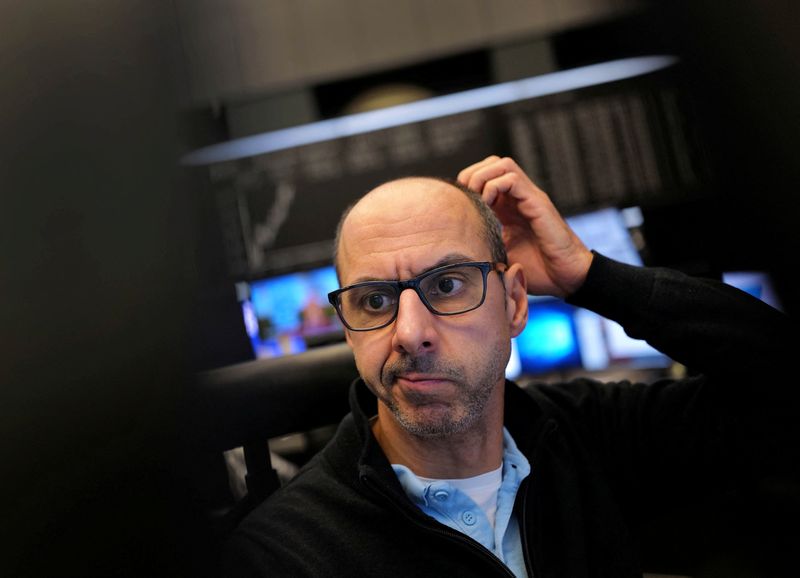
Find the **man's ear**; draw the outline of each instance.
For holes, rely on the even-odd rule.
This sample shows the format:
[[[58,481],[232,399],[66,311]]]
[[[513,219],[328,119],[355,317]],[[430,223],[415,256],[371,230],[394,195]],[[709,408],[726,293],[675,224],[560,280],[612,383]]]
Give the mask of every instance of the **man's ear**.
[[[512,338],[520,334],[527,324],[528,310],[528,305],[527,286],[523,270],[521,264],[515,263],[510,266],[503,274],[506,296],[506,312]]]

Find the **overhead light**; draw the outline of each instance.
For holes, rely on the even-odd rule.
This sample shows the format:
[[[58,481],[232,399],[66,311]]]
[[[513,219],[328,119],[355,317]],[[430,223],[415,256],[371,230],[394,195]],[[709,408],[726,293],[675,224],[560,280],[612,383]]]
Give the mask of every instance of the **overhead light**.
[[[186,154],[181,160],[182,165],[204,165],[243,158],[422,121],[567,91],[599,85],[642,75],[671,66],[678,61],[677,57],[666,55],[656,55],[621,59],[555,72],[533,77],[421,100],[377,110],[369,111],[258,134],[208,146]]]

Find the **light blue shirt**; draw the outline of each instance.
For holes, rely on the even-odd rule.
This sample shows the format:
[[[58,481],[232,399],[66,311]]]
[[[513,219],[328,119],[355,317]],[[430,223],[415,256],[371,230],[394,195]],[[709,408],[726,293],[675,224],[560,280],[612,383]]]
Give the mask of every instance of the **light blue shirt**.
[[[395,464],[391,465],[407,495],[421,510],[441,523],[464,534],[477,541],[499,558],[517,577],[527,577],[519,529],[516,516],[512,516],[515,497],[522,480],[530,474],[530,465],[526,457],[520,452],[508,431],[504,428],[503,433],[504,445],[502,475],[502,481],[498,491],[495,524],[493,528],[483,510],[467,495],[446,481],[427,482],[420,479],[407,467]]]

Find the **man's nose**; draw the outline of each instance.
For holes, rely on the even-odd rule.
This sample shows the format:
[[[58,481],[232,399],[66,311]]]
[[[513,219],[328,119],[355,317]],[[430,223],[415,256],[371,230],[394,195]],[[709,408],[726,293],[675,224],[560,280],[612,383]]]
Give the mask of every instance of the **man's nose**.
[[[399,299],[397,316],[394,323],[393,348],[398,351],[412,355],[431,351],[435,347],[436,339],[435,320],[436,316],[425,306],[420,297],[413,289],[407,289],[401,292]]]

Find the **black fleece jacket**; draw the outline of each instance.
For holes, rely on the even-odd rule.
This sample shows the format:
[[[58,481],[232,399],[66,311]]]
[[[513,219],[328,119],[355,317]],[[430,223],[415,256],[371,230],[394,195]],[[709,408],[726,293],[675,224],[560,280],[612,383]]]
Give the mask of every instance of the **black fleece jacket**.
[[[537,577],[641,577],[638,528],[656,513],[749,480],[755,474],[786,463],[786,431],[763,428],[793,399],[781,367],[791,334],[788,319],[742,292],[712,280],[695,279],[671,270],[630,267],[596,255],[584,286],[569,301],[620,322],[630,336],[641,338],[698,373],[683,380],[664,380],[652,384],[600,383],[587,379],[522,387],[506,382],[504,423],[533,468],[530,476],[522,483],[515,503],[529,575]],[[225,556],[226,577],[454,576],[465,577],[511,576],[506,567],[475,541],[434,521],[409,501],[370,430],[369,418],[376,413],[376,400],[359,379],[349,393],[352,411],[341,423],[332,441],[288,484],[255,509],[236,530]]]

